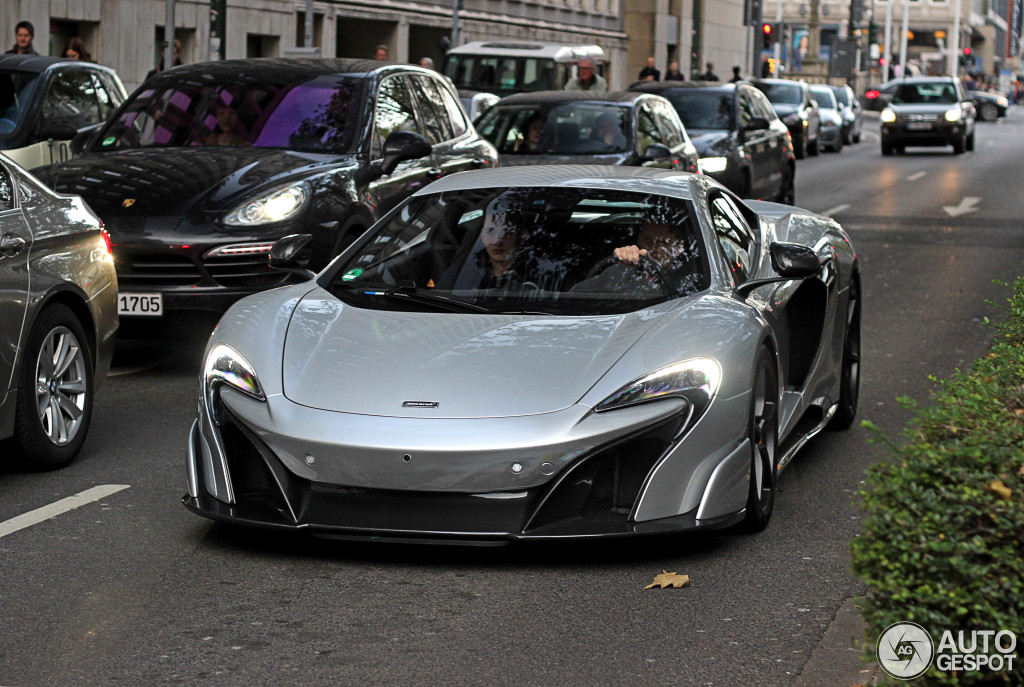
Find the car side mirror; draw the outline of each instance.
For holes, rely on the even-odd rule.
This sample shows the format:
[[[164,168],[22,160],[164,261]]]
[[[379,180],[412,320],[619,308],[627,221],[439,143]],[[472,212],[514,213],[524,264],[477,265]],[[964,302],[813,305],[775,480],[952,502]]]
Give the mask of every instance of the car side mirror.
[[[381,169],[382,175],[391,175],[400,163],[408,160],[422,158],[431,154],[432,150],[431,144],[421,135],[414,132],[404,131],[395,131],[386,138],[383,147],[383,155]]]
[[[667,158],[673,154],[667,146],[659,143],[649,145],[643,150],[642,161],[649,161]]]
[[[768,129],[770,125],[769,121],[765,118],[761,117],[753,117],[743,128],[744,131],[752,131]]]
[[[39,126],[37,133],[38,138],[42,140],[69,140],[74,138],[79,131],[70,123],[57,121],[53,122],[48,122],[44,120]]]
[[[101,127],[104,123],[100,122],[81,129],[72,137],[69,145],[72,155],[76,156],[82,152],[87,146],[90,140]]]
[[[776,242],[770,246],[769,253],[773,269],[781,276],[748,281],[737,287],[737,292],[740,297],[745,298],[754,290],[764,285],[808,278],[815,276],[821,271],[822,263],[813,249],[804,245],[792,243]]]
[[[310,280],[316,274],[306,268],[312,257],[313,236],[309,234],[293,234],[280,238],[272,245],[269,255],[268,262],[270,267],[279,270],[288,271]]]

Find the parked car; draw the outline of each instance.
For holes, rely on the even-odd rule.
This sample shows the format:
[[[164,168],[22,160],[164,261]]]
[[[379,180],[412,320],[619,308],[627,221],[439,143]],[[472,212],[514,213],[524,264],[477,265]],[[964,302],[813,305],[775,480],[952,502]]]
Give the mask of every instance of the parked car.
[[[1005,117],[1009,106],[1009,102],[1007,98],[999,94],[985,91],[968,91],[967,96],[975,105],[978,117],[982,121],[990,122],[995,121],[1000,118]]]
[[[859,143],[862,135],[863,119],[863,108],[850,86],[831,86],[838,105],[839,103],[842,119],[842,135],[844,144],[849,145]]]
[[[869,88],[865,91],[864,98],[865,102],[864,105],[867,110],[872,111],[880,112],[885,109],[888,105],[896,88],[901,81],[899,78],[885,82],[876,88]]]
[[[125,89],[114,70],[98,64],[67,59],[27,55],[3,54],[0,58],[0,151],[26,169],[71,159],[72,153],[68,145],[77,134],[100,124],[126,97]]]
[[[0,350],[0,463],[36,469],[54,469],[71,463],[83,445],[92,418],[94,393],[104,380],[111,361],[117,325],[117,284],[109,240],[99,219],[79,197],[57,195],[4,155],[0,155]]]
[[[907,146],[941,146],[952,145],[955,155],[974,149],[976,116],[974,104],[967,96],[958,79],[947,77],[913,77],[902,80],[894,92],[890,103],[880,115],[881,129],[881,151],[883,155],[891,155],[894,151],[902,153]]]
[[[630,86],[630,90],[659,94],[669,100],[679,115],[699,154],[701,171],[718,181],[742,198],[774,199],[792,205],[795,201],[795,154],[789,133],[762,92],[747,82],[727,83],[665,81],[661,82],[641,81]]]
[[[598,94],[574,91],[548,91],[508,96],[491,107],[478,122],[479,132],[498,148],[502,166],[566,163],[584,163],[614,165],[635,165],[695,172],[699,170],[697,151],[671,104],[658,95],[627,92],[617,92]]]
[[[643,168],[549,165],[485,170],[452,176],[418,192],[374,227],[313,281],[248,297],[225,313],[208,344],[199,381],[198,412],[187,443],[187,509],[207,518],[243,525],[343,536],[500,543],[520,539],[639,535],[735,525],[754,531],[765,528],[772,514],[778,475],[810,437],[827,426],[846,429],[854,420],[859,392],[861,275],[850,238],[834,220],[787,205],[743,201],[707,176]],[[299,270],[306,235],[281,238],[271,258]]]
[[[243,295],[286,283],[291,275],[266,265],[270,245],[279,237],[300,231],[313,234],[313,264],[321,266],[412,192],[449,173],[496,164],[495,149],[475,132],[446,78],[429,69],[371,61],[278,58],[224,61],[186,65],[157,74],[142,85],[87,144],[79,158],[40,170],[40,177],[58,191],[80,194],[104,220],[112,237],[121,290],[133,298],[121,299],[123,319],[134,321],[185,311],[221,311]]]
[[[841,152],[844,143],[843,134],[843,118],[841,110],[831,87],[827,85],[812,85],[810,88],[811,94],[818,106],[820,122],[820,144],[823,148],[836,152]]]
[[[787,126],[791,135],[797,159],[803,159],[807,154],[816,155],[820,152],[820,119],[817,105],[811,95],[807,82],[782,79],[760,79],[755,81],[755,85],[764,92],[778,115]]]

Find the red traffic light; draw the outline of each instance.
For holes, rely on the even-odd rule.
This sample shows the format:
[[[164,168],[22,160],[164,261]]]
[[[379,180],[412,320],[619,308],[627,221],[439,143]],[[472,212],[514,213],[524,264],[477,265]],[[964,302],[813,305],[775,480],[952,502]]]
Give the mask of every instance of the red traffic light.
[[[966,56],[970,56],[973,50],[969,47],[964,47],[963,50],[963,54]]]
[[[771,24],[767,23],[766,23],[762,25],[762,32],[767,36],[771,35],[773,28]]]

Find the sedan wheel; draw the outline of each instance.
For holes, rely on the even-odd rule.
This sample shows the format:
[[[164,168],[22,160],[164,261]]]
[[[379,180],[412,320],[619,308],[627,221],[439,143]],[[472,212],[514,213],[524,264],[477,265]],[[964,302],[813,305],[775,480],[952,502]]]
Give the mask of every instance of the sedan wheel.
[[[805,136],[802,135],[793,139],[794,154],[797,159],[804,159],[807,155],[807,144]]]
[[[846,319],[840,385],[840,396],[837,409],[829,424],[830,430],[845,430],[851,426],[855,418],[858,406],[859,394],[861,347],[860,325],[861,321],[861,311],[858,285],[856,281],[851,281]]]
[[[758,358],[753,386],[749,425],[749,439],[752,446],[752,460],[748,498],[745,518],[740,527],[747,532],[757,532],[765,529],[771,518],[776,493],[778,429],[778,383],[776,369],[768,350],[762,349]]]
[[[978,112],[981,119],[989,122],[998,120],[998,107],[992,103],[983,103],[980,107]]]
[[[51,469],[65,466],[72,461],[84,442],[91,416],[93,391],[91,358],[85,334],[75,315],[63,305],[51,305],[41,314],[28,340],[27,354],[22,367],[21,390],[17,404],[15,439],[20,449],[22,465],[36,469]]]

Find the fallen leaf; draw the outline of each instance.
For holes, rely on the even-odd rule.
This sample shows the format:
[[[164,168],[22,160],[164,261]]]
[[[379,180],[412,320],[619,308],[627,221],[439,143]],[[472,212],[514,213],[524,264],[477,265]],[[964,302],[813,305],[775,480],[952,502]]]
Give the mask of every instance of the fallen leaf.
[[[688,575],[680,575],[675,572],[670,573],[663,570],[663,573],[656,576],[653,583],[643,588],[648,589],[655,587],[664,588],[668,587],[681,588],[691,580]]]
[[[1012,490],[1005,485],[1002,481],[997,479],[992,481],[985,486],[987,490],[996,494],[1001,498],[1006,499],[1010,499],[1012,495]]]

